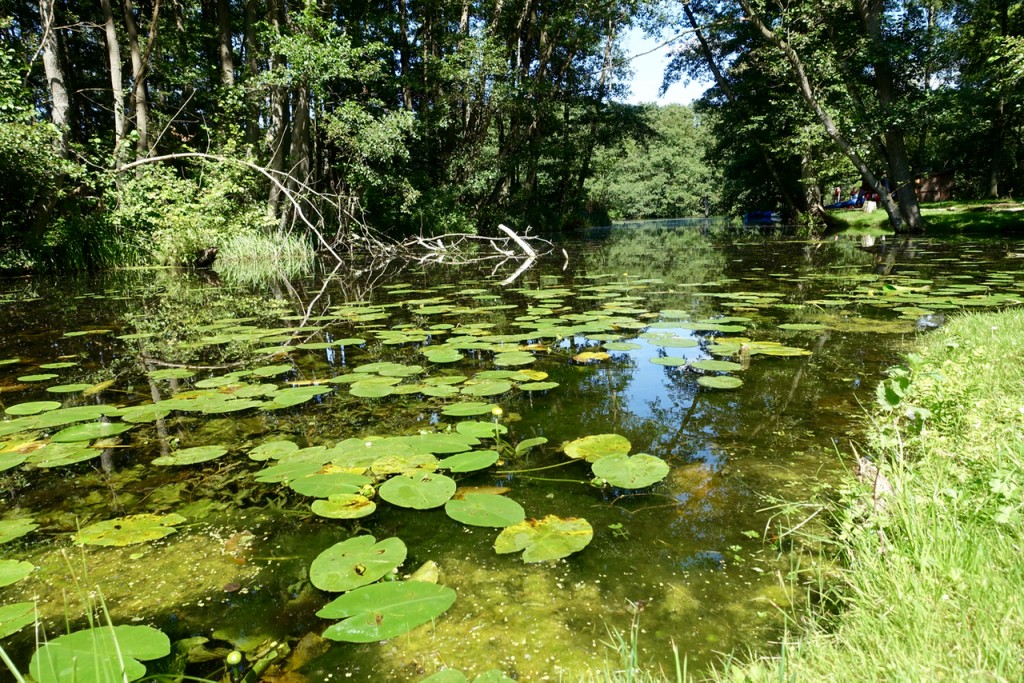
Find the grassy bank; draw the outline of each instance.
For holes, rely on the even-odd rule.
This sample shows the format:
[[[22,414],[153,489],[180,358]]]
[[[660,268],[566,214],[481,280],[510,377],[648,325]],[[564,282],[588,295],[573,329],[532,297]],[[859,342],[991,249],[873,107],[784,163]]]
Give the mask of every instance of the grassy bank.
[[[821,605],[792,627],[777,655],[740,663],[735,659],[711,677],[721,681],[1024,681],[1024,361],[1024,308],[956,318],[944,329],[922,336],[906,368],[898,369],[883,384],[877,405],[871,406],[866,441],[856,449],[878,466],[881,476],[871,477],[871,465],[861,466],[859,479],[851,472],[845,496],[833,506],[836,545],[844,570],[837,576],[814,578],[827,587]],[[683,680],[677,672],[639,673],[623,655],[623,665],[599,678],[605,681]]]
[[[1018,201],[982,201],[940,202],[921,205],[922,216],[926,221],[928,234],[947,234],[967,232],[994,233],[1024,231],[1024,206]],[[854,231],[873,231],[891,232],[884,209],[878,209],[871,213],[855,210],[842,210],[829,212],[841,226]]]
[[[1024,310],[959,317],[943,330],[921,338],[917,353],[910,355],[907,375],[887,380],[888,396],[873,410],[868,451],[893,489],[886,495],[882,479],[861,481],[858,494],[840,503],[840,540],[846,570],[835,594],[840,609],[834,618],[823,615],[797,638],[785,644],[785,658],[760,660],[727,679],[829,681],[870,680],[965,680],[1024,681],[1024,528],[1024,362]]]

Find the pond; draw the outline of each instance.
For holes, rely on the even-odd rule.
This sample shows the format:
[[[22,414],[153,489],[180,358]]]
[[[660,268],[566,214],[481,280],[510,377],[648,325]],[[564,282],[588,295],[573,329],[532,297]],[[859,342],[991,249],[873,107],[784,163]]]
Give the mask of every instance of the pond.
[[[0,298],[5,313],[0,344],[0,489],[6,502],[0,523],[0,636],[18,668],[27,671],[38,641],[97,623],[157,628],[175,645],[137,646],[141,667],[215,678],[267,665],[267,680],[418,681],[449,667],[472,677],[494,669],[518,680],[573,680],[606,666],[614,638],[638,623],[640,661],[672,671],[672,641],[693,670],[711,665],[723,651],[766,651],[802,602],[799,572],[809,553],[787,531],[812,512],[799,504],[823,493],[852,459],[858,423],[880,380],[910,342],[957,311],[1017,305],[1024,287],[1018,243],[864,237],[805,241],[707,222],[674,221],[591,230],[565,246],[567,259],[549,258],[509,282],[518,264],[364,272],[354,269],[259,285],[161,269],[129,270],[86,279],[4,281]],[[53,643],[35,657],[34,670],[62,657]]]

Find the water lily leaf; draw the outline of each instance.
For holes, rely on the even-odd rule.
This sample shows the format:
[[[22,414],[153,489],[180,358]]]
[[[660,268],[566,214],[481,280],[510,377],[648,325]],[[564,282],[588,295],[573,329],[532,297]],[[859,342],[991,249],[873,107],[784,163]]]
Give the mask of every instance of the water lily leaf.
[[[41,369],[45,369],[49,370],[56,369],[64,369],[77,366],[79,363],[63,361],[65,362],[56,362],[41,364],[38,367]]]
[[[499,452],[492,450],[485,450],[483,451],[471,451],[450,456],[439,461],[436,467],[449,470],[454,473],[464,473],[484,469],[496,463],[499,458]]]
[[[46,391],[50,393],[75,393],[83,391],[91,387],[93,385],[86,383],[75,383],[71,384],[50,386],[46,388]]]
[[[394,386],[386,383],[374,381],[359,381],[350,385],[349,393],[354,396],[362,398],[380,398],[392,395],[396,390]]]
[[[249,451],[248,455],[251,460],[262,461],[270,459],[279,460],[299,450],[299,446],[293,442],[284,440],[276,440],[263,443]]]
[[[509,431],[505,425],[495,422],[463,421],[456,424],[456,429],[457,433],[479,438],[493,439],[498,435],[505,434]]]
[[[694,348],[699,345],[697,341],[689,338],[675,337],[666,337],[666,338],[653,339],[651,343],[659,347],[668,348]]]
[[[631,444],[625,437],[615,434],[599,434],[579,438],[564,445],[564,451],[567,456],[573,459],[582,459],[592,463],[600,458],[612,455],[628,453],[631,448]]]
[[[552,381],[547,382],[531,382],[520,384],[518,387],[519,390],[528,392],[541,391],[546,391],[558,387],[560,383]]]
[[[74,537],[76,543],[87,545],[110,546],[124,546],[152,541],[175,533],[173,526],[186,521],[181,515],[172,513],[167,515],[149,514],[137,514],[95,523],[80,530]]]
[[[40,374],[36,374],[21,376],[17,378],[20,382],[30,383],[46,381],[59,377],[58,375],[53,373],[44,373]]]
[[[0,640],[15,633],[36,620],[36,602],[21,602],[8,605],[0,606]]]
[[[116,435],[134,428],[133,424],[106,422],[96,422],[87,424],[75,425],[63,429],[54,434],[50,439],[54,442],[60,443],[86,441]]]
[[[12,519],[0,520],[0,544],[5,543],[25,535],[36,529],[39,525],[35,524],[32,518],[16,518]]]
[[[726,375],[720,376],[703,376],[698,378],[697,381],[702,386],[715,389],[734,389],[740,387],[743,383],[741,379]]]
[[[608,351],[628,351],[637,350],[643,348],[643,345],[633,342],[608,342],[603,344],[603,348]]]
[[[34,565],[28,562],[9,559],[0,559],[0,587],[10,585],[19,581],[31,574],[35,567]]]
[[[368,516],[375,511],[376,505],[372,500],[360,494],[334,494],[325,499],[316,499],[311,505],[311,510],[318,516],[335,519],[353,519]]]
[[[11,452],[0,452],[0,472],[8,470],[23,464],[29,458],[29,453]]]
[[[549,441],[546,437],[533,437],[522,441],[516,446],[515,451],[516,455],[520,455],[528,451],[537,446],[545,444]]]
[[[611,356],[606,352],[595,352],[590,351],[586,352],[583,352],[573,356],[573,360],[580,363],[586,363],[592,361],[599,361],[608,360]]]
[[[119,409],[113,406],[105,405],[88,405],[59,409],[47,412],[31,418],[33,422],[34,428],[46,429],[84,421],[91,421],[107,415],[115,415],[119,413]]]
[[[362,487],[371,483],[369,478],[358,474],[354,474],[329,464],[316,472],[292,478],[287,485],[299,494],[319,498],[327,498],[333,494],[358,493]]]
[[[159,404],[146,404],[122,409],[119,414],[122,421],[133,424],[154,422],[168,416],[172,411],[164,406]]]
[[[446,407],[441,411],[443,415],[454,417],[467,417],[480,415],[490,413],[499,406],[495,404],[478,402],[463,402],[453,404]]]
[[[495,550],[499,555],[523,551],[523,562],[538,562],[556,560],[581,550],[589,544],[593,536],[593,528],[584,518],[563,518],[553,515],[549,515],[542,520],[530,519],[504,529],[497,538],[494,545]]]
[[[38,468],[48,468],[65,466],[88,460],[100,456],[102,451],[98,449],[91,448],[86,444],[80,442],[62,443],[51,442],[36,450],[30,454],[28,459],[31,464]]]
[[[262,483],[286,483],[296,478],[313,474],[320,470],[323,463],[316,459],[311,460],[287,458],[272,466],[265,468],[256,474],[255,481]]]
[[[420,392],[427,396],[441,398],[449,398],[457,395],[461,392],[457,387],[448,385],[421,385]]]
[[[524,351],[513,351],[509,352],[497,353],[493,360],[494,365],[501,367],[510,366],[518,366],[530,364],[535,362],[536,358],[532,353]]]
[[[442,474],[427,472],[417,472],[399,475],[388,480],[382,484],[378,490],[380,497],[391,504],[401,507],[417,509],[428,509],[441,506],[453,495],[457,487],[455,481]]]
[[[275,393],[271,402],[264,406],[268,409],[274,409],[290,407],[304,403],[318,396],[329,393],[333,391],[332,387],[316,386],[306,386],[304,387],[292,387],[280,390]]]
[[[633,489],[644,488],[664,479],[670,471],[669,465],[662,459],[643,453],[639,453],[633,456],[623,454],[604,457],[593,463],[592,468],[595,476],[603,479],[613,486],[622,488]]]
[[[378,542],[372,535],[363,535],[335,544],[318,555],[313,561],[309,569],[310,582],[319,589],[331,592],[344,592],[373,583],[392,571],[405,561],[407,554],[407,547],[398,537],[387,538]]]
[[[458,362],[465,358],[459,351],[451,348],[439,349],[432,349],[428,347],[422,350],[423,355],[432,363],[443,364]]]
[[[658,365],[673,367],[677,367],[687,365],[688,359],[681,357],[665,356],[663,357],[654,357],[650,359],[651,362]]]
[[[706,360],[694,361],[691,366],[699,370],[710,371],[731,372],[743,370],[743,365],[735,362],[718,360]]]
[[[111,627],[105,626],[76,632],[50,640],[37,650],[31,660],[29,669],[33,678],[40,683],[65,683],[69,681],[88,681],[92,683],[120,683],[125,680],[134,681],[146,675],[146,667],[140,661],[159,659],[170,654],[170,640],[164,633],[152,627],[120,625]]]
[[[218,458],[224,455],[228,452],[228,448],[218,445],[208,445],[182,449],[174,452],[166,456],[161,456],[154,459],[151,464],[158,466],[175,466],[196,464],[213,460]]]
[[[432,432],[403,438],[402,440],[417,452],[421,452],[437,454],[447,454],[464,452],[481,443],[477,437],[459,432],[451,433]]]
[[[502,394],[511,390],[513,385],[510,382],[501,380],[490,380],[468,385],[462,389],[462,393],[471,396],[492,396]]]
[[[57,409],[61,407],[61,403],[56,401],[36,401],[12,405],[6,408],[5,413],[9,415],[19,416],[34,415]]]
[[[521,505],[515,501],[500,495],[473,493],[468,493],[460,499],[449,500],[445,505],[446,514],[453,519],[466,525],[488,527],[506,527],[525,521],[525,511]]]
[[[179,379],[188,379],[195,375],[194,371],[184,368],[167,368],[148,372],[147,376],[152,379],[156,380]]]
[[[406,474],[423,470],[432,472],[438,468],[438,460],[433,454],[412,452],[408,454],[385,456],[376,459],[371,463],[370,468],[375,476],[382,478],[396,474]]]
[[[456,599],[455,591],[447,587],[419,581],[379,583],[359,588],[340,597],[323,607],[316,615],[323,618],[344,620],[327,628],[323,636],[331,640],[366,643],[388,639],[403,634],[420,625],[435,619],[449,609]]]
[[[293,370],[294,366],[288,363],[281,363],[283,364],[278,364],[260,367],[255,369],[251,372],[252,376],[260,378],[266,378],[275,377],[289,372]]]

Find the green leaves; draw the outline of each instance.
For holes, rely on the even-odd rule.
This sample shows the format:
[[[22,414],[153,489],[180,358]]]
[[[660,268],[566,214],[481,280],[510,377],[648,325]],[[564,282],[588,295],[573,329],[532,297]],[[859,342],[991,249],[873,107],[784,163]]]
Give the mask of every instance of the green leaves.
[[[396,506],[423,510],[441,506],[455,493],[457,486],[454,480],[437,473],[424,472],[398,475],[386,481],[378,490],[379,497]]]
[[[132,515],[96,523],[81,529],[75,536],[75,542],[86,545],[111,546],[124,546],[156,540],[175,533],[174,526],[186,521],[183,516],[171,513],[166,515],[150,514]]]
[[[379,583],[359,588],[336,599],[317,612],[318,617],[344,620],[327,628],[322,636],[332,640],[362,643],[380,641],[400,635],[439,616],[449,609],[456,599],[456,592],[450,588],[418,581]]]
[[[631,489],[644,488],[664,479],[670,471],[668,464],[662,459],[647,454],[639,453],[633,456],[622,454],[613,455],[600,458],[591,465],[594,475],[603,479],[613,486]]]
[[[373,536],[367,535],[352,538],[328,548],[317,557],[310,566],[309,574],[311,583],[319,589],[332,592],[343,592],[375,582],[403,563],[406,559],[407,551],[405,544],[399,539],[394,537],[377,542]]]
[[[140,661],[158,659],[170,655],[170,639],[160,631],[148,626],[122,626],[100,627],[76,632],[52,639],[39,648],[31,659],[29,670],[38,683],[66,683],[70,681],[88,681],[92,683],[120,683],[124,680],[133,681],[143,677],[146,673],[146,668]]]
[[[562,518],[551,514],[540,520],[527,520],[504,529],[494,542],[494,549],[499,555],[523,551],[522,560],[527,563],[548,561],[560,559],[580,550],[589,544],[593,536],[593,528],[584,518]]]
[[[490,494],[468,493],[460,499],[449,500],[445,505],[445,510],[449,517],[464,524],[472,526],[493,527],[506,527],[522,522],[525,518],[525,512],[521,505],[515,501],[498,495]]]
[[[627,453],[631,448],[631,444],[626,438],[616,434],[600,434],[582,437],[568,443],[563,448],[565,454],[572,459],[582,459],[592,463],[603,457],[610,455]]]

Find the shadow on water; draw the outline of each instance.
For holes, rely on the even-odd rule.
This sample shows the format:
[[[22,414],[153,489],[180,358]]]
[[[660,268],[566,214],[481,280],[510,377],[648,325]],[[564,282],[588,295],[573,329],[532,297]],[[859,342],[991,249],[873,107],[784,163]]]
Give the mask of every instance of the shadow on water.
[[[83,597],[100,592],[115,623],[150,622],[176,639],[202,636],[193,660],[227,647],[255,653],[269,640],[297,641],[328,624],[314,613],[334,597],[309,585],[308,567],[323,549],[360,533],[402,538],[409,551],[400,575],[431,561],[459,598],[441,618],[380,644],[319,643],[291,664],[310,680],[416,680],[446,666],[474,673],[496,667],[523,680],[570,679],[605,662],[609,629],[626,630],[640,609],[642,659],[669,667],[669,639],[680,645],[692,668],[706,666],[722,651],[768,648],[793,605],[791,544],[776,544],[771,499],[809,500],[839,472],[861,408],[923,318],[976,307],[1016,304],[1024,281],[1005,244],[864,238],[805,241],[700,219],[593,229],[568,246],[570,264],[539,264],[508,287],[497,286],[504,275],[435,268],[364,278],[312,278],[249,288],[162,270],[117,273],[90,280],[7,282],[0,294],[6,325],[0,346],[0,398],[10,417],[0,425],[0,490],[8,504],[3,520],[31,517],[39,528],[4,544],[5,556],[37,565],[31,577],[2,589],[5,604],[35,598],[48,633],[59,633],[65,613],[80,624]],[[443,413],[445,406],[467,400],[501,405],[507,447],[495,466],[455,476],[462,487],[501,487],[533,517],[584,517],[595,531],[590,545],[562,560],[532,564],[493,551],[497,529],[461,525],[439,509],[409,510],[380,501],[373,515],[355,520],[324,519],[310,512],[311,499],[282,484],[254,481],[265,464],[250,453],[262,443],[287,439],[302,448],[449,428],[461,420]],[[670,466],[663,481],[637,490],[600,485],[587,462],[568,462],[559,445],[592,434],[618,434]],[[56,452],[49,440],[60,428],[12,406],[55,400],[62,407],[157,405],[171,399],[170,409],[139,417],[130,430]],[[97,521],[133,514],[178,514],[186,521],[161,539],[119,547],[75,546],[71,535]],[[353,368],[381,361],[401,368],[358,396]],[[182,448],[221,444],[228,454],[195,464],[167,465]],[[32,636],[25,631],[4,641],[22,666],[32,653]],[[522,377],[509,381],[476,373],[524,370],[551,387],[532,388]],[[511,446],[539,436],[548,442],[518,455]],[[423,353],[442,344],[458,347],[457,357]],[[194,661],[189,671],[211,673],[217,666]],[[717,390],[721,378],[741,386]]]

